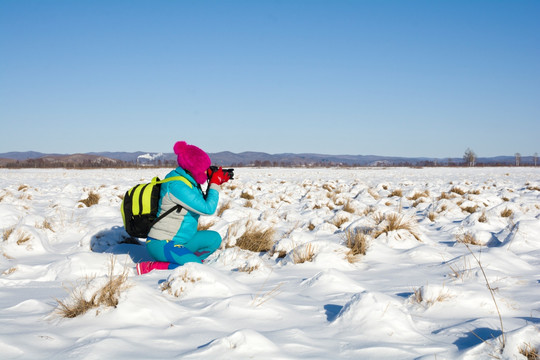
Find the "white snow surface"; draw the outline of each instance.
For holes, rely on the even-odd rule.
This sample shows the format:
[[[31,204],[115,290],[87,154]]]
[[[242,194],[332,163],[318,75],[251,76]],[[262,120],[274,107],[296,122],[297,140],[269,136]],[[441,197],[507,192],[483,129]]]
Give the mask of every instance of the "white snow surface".
[[[0,359],[439,359],[526,359],[520,352],[521,347],[540,347],[540,168],[410,168],[332,169],[238,168],[234,180],[223,186],[219,203],[231,206],[221,214],[201,218],[200,222],[223,235],[223,246],[203,264],[187,264],[172,271],[156,271],[140,276],[135,273],[135,262],[150,259],[142,242],[127,241],[120,212],[121,196],[133,185],[150,181],[155,176],[164,177],[169,169],[80,170],[50,169],[0,170]],[[117,307],[98,307],[71,319],[59,316],[58,301],[74,302],[73,292],[90,299],[109,277],[114,259],[113,275],[128,272],[127,287],[121,291]],[[392,213],[411,224],[411,230],[393,230],[367,236],[367,252],[349,261],[344,236],[347,231],[367,232],[382,228]],[[274,229],[274,250],[264,253],[255,253],[233,246],[251,223],[262,229]],[[80,203],[91,191],[99,195],[99,204],[88,207]],[[481,245],[465,245],[456,240],[472,234]],[[494,294],[493,300],[482,269]]]

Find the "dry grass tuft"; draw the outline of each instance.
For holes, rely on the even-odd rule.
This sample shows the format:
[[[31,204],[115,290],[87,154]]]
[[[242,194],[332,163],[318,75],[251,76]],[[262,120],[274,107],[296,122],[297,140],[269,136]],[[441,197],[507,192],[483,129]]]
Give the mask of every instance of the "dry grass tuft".
[[[17,240],[17,245],[21,245],[27,242],[31,239],[30,235],[29,235],[22,231],[19,231],[18,237]]]
[[[321,187],[324,189],[330,192],[331,192],[335,189],[334,185],[327,183],[326,183]]]
[[[419,304],[424,303],[428,306],[430,306],[438,302],[442,302],[447,300],[451,298],[452,297],[449,293],[444,291],[444,288],[436,297],[432,298],[426,298],[423,293],[423,288],[419,288],[414,290],[414,292],[411,296],[411,300],[414,302]]]
[[[195,283],[201,281],[201,277],[195,277],[189,274],[188,270],[184,270],[179,276],[171,278],[170,280],[164,282],[160,285],[160,289],[164,292],[166,292],[175,297],[180,297],[185,290],[184,287],[177,288],[174,292],[173,290],[173,284],[175,280],[179,279],[186,284],[191,283]]]
[[[238,268],[237,269],[238,272],[245,272],[249,274],[254,271],[259,269],[259,265],[254,265],[244,264],[244,265]]]
[[[448,199],[452,199],[456,196],[454,195],[449,193],[443,192],[438,198],[438,200]]]
[[[92,191],[90,191],[87,198],[79,201],[80,202],[87,206],[85,207],[90,207],[99,203],[100,198],[99,194],[96,193]]]
[[[368,190],[369,195],[371,195],[375,200],[379,200],[380,198],[379,194],[374,189],[370,188]]]
[[[513,211],[510,209],[506,208],[500,213],[501,217],[511,217],[513,215]]]
[[[225,211],[231,208],[232,204],[231,205],[231,201],[228,201],[220,206],[220,207],[217,211],[217,216],[221,217],[224,211]]]
[[[435,222],[436,218],[436,213],[434,211],[430,211],[427,216],[428,218],[431,222]]]
[[[471,214],[476,212],[478,208],[478,206],[476,205],[474,206],[468,206],[461,208],[462,210]]]
[[[306,262],[310,262],[314,259],[315,255],[314,249],[311,243],[309,243],[301,250],[303,251],[293,251],[293,263],[298,264]]]
[[[451,194],[452,193],[454,193],[460,195],[464,195],[466,192],[462,189],[458,187],[455,186],[450,189]]]
[[[236,242],[237,246],[245,250],[256,252],[268,252],[274,246],[274,241],[275,229],[271,228],[263,229],[249,222],[246,226],[247,228],[243,235],[238,238]]]
[[[9,275],[15,272],[17,269],[16,267],[12,267],[8,269],[3,272],[2,275]]]
[[[3,241],[7,241],[10,236],[13,232],[14,231],[14,227],[12,227],[4,230],[2,235]]]
[[[350,220],[346,217],[342,216],[338,216],[332,220],[331,223],[332,224],[339,228],[344,224]]]
[[[384,221],[380,222],[380,219],[376,219],[376,223],[379,222],[382,226],[375,230],[373,237],[376,238],[383,234],[387,234],[392,231],[405,230],[415,237],[416,240],[421,241],[418,235],[415,230],[415,222],[411,219],[406,219],[404,215],[400,214],[393,213],[388,215],[382,215]]]
[[[49,221],[45,219],[42,223],[41,225],[36,226],[37,228],[46,229],[51,230],[49,231],[55,232],[51,225]]]
[[[253,208],[253,206],[254,206],[252,201],[249,200],[243,205],[248,208]]]
[[[467,259],[468,258],[464,258],[463,262],[463,266],[461,267],[458,265],[448,265],[452,272],[448,275],[454,279],[458,279],[462,280],[462,281],[472,273],[472,269],[470,263]]]
[[[527,189],[533,191],[540,191],[540,186],[528,186]]]
[[[395,197],[393,196],[402,197],[403,195],[403,193],[401,189],[395,189],[397,190],[393,190],[388,196],[389,197]]]
[[[127,272],[124,272],[120,275],[115,276],[113,273],[115,262],[114,258],[111,258],[111,264],[109,270],[109,277],[106,284],[88,299],[84,296],[84,290],[89,286],[91,279],[86,278],[86,284],[85,289],[81,289],[81,288],[71,291],[71,301],[63,301],[56,299],[59,306],[56,311],[59,316],[66,318],[73,318],[83,314],[92,309],[97,308],[102,306],[107,307],[115,307],[118,305],[120,293],[129,287],[127,283]]]
[[[465,232],[465,233],[457,235],[455,240],[459,243],[475,245],[479,246],[483,245],[476,238],[474,234],[471,232]]]
[[[197,230],[200,231],[208,230],[209,229],[217,223],[217,222],[215,219],[214,221],[210,221],[204,224],[204,225],[199,222],[198,225]]]
[[[485,211],[483,211],[481,215],[478,220],[478,221],[482,223],[486,223],[488,221]]]
[[[367,232],[359,229],[349,229],[344,232],[344,237],[346,245],[350,250],[347,254],[347,258],[350,263],[357,261],[359,255],[365,255],[367,250]]]
[[[350,200],[347,200],[343,206],[343,211],[348,212],[352,214],[353,214],[357,211],[356,210],[352,205]]]
[[[18,191],[26,191],[28,188],[28,186],[23,184],[18,187]]]
[[[247,192],[243,191],[240,196],[240,198],[248,200],[253,200],[254,198],[255,197]]]
[[[417,192],[410,197],[408,199],[412,201],[415,201],[420,199],[424,197],[429,197],[430,193],[429,190],[426,190],[422,192]]]
[[[530,343],[524,343],[519,349],[519,353],[526,357],[527,360],[539,360],[540,358],[540,354],[537,348],[533,347]]]

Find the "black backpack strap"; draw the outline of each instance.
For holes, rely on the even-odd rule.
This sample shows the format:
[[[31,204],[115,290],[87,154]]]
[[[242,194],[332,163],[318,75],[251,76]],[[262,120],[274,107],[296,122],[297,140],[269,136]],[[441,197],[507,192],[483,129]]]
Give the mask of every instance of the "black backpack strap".
[[[178,204],[176,205],[162,214],[157,218],[154,220],[151,226],[153,226],[159,221],[171,213],[176,210],[179,212],[182,210],[182,206]]]

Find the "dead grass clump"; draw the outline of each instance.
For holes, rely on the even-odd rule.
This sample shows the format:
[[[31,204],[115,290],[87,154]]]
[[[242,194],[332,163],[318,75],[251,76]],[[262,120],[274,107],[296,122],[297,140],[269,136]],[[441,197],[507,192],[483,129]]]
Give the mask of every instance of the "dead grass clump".
[[[481,193],[482,192],[478,189],[476,190],[472,190],[468,191],[468,194],[473,195],[480,195]]]
[[[359,229],[349,229],[344,232],[345,244],[350,249],[347,254],[347,258],[350,263],[354,262],[358,259],[358,255],[365,255],[367,250],[367,235],[366,231],[362,231]]]
[[[321,187],[324,189],[330,192],[332,192],[335,188],[332,184],[326,183]]]
[[[482,245],[476,238],[474,234],[471,232],[465,232],[465,233],[457,235],[455,240],[459,243],[475,245],[479,246]]]
[[[87,198],[79,201],[80,202],[87,206],[85,207],[90,207],[99,203],[100,198],[99,194],[96,193],[92,191],[90,191]]]
[[[209,229],[217,223],[217,221],[213,220],[215,221],[210,221],[204,224],[198,223],[198,225],[197,230],[200,231],[208,230]]]
[[[195,277],[189,274],[188,270],[184,270],[183,273],[178,276],[170,278],[170,280],[163,282],[160,286],[160,288],[164,293],[165,291],[171,295],[179,298],[186,289],[183,285],[175,290],[173,288],[173,283],[179,279],[185,284],[191,283],[193,284],[202,280],[200,277]]]
[[[273,247],[274,241],[275,229],[271,228],[263,229],[251,223],[247,223],[247,228],[243,235],[238,238],[235,244],[242,249],[255,252],[267,252]]]
[[[253,202],[249,200],[243,205],[247,208],[253,208]]]
[[[23,184],[18,187],[18,191],[26,191],[28,188],[28,186]]]
[[[476,212],[478,208],[478,206],[476,205],[472,206],[468,206],[461,208],[462,210],[471,214]]]
[[[458,187],[455,186],[450,189],[451,194],[452,193],[454,193],[460,195],[464,195],[466,192],[462,189]]]
[[[397,190],[393,190],[388,196],[389,197],[395,197],[393,196],[402,197],[403,195],[403,193],[401,189],[395,189]]]
[[[448,275],[454,279],[458,279],[462,280],[462,281],[472,273],[472,269],[469,260],[468,262],[466,257],[463,261],[463,266],[461,267],[458,265],[448,265],[452,272]]]
[[[449,193],[443,192],[438,198],[438,200],[448,199],[452,199],[456,196],[454,195]]]
[[[315,255],[314,249],[312,245],[313,244],[308,244],[301,250],[303,251],[298,251],[294,250],[292,255],[293,257],[293,263],[298,264],[306,262],[310,262],[314,259]]]
[[[506,208],[500,213],[501,217],[509,217],[513,215],[513,211],[510,209]]]
[[[254,196],[245,191],[243,191],[240,196],[240,198],[248,200],[253,200],[254,198]]]
[[[332,224],[338,228],[339,228],[344,224],[350,220],[347,217],[343,216],[338,216],[332,220],[331,224]]]
[[[383,225],[375,231],[373,237],[376,238],[383,234],[387,234],[392,231],[405,230],[415,237],[416,240],[421,241],[418,235],[415,230],[415,224],[412,219],[406,219],[404,215],[400,214],[393,213],[388,215],[381,215],[384,217],[384,221],[379,224]]]
[[[228,201],[220,206],[220,207],[217,211],[217,216],[221,217],[224,211],[230,209],[231,207],[231,201]]]
[[[449,293],[444,291],[444,288],[436,297],[430,298],[426,298],[424,295],[424,290],[421,288],[417,288],[419,289],[415,289],[413,295],[411,295],[411,300],[414,302],[419,304],[424,303],[428,306],[430,306],[438,302],[442,302],[447,300],[451,298],[452,297]]]
[[[108,280],[105,284],[88,299],[84,294],[90,285],[91,279],[87,278],[85,286],[71,291],[71,299],[66,301],[56,299],[59,306],[56,311],[59,316],[66,318],[73,318],[83,314],[92,309],[102,307],[115,307],[118,305],[120,293],[129,287],[127,283],[128,276],[126,271],[119,275],[113,275],[115,259],[111,257],[111,264],[109,269]]]
[[[375,224],[375,225],[379,225],[385,221],[385,214],[378,212],[374,214],[372,218]]]
[[[530,343],[524,343],[519,349],[519,353],[526,357],[527,360],[539,360],[540,358],[540,354],[537,348],[533,347]]]
[[[35,227],[43,229],[47,229],[53,232],[55,232],[51,225],[49,221],[45,219],[42,223],[41,225],[38,225]]]
[[[486,223],[488,219],[487,218],[485,211],[483,211],[481,215],[478,220],[478,221],[482,223]]]
[[[259,265],[250,265],[246,263],[242,266],[238,268],[237,269],[238,272],[245,272],[249,274],[254,271],[258,269],[259,269]]]
[[[2,275],[6,275],[6,276],[11,274],[15,272],[17,269],[16,267],[12,267],[8,269],[3,272]]]
[[[424,198],[420,198],[414,202],[412,206],[415,207],[416,207],[420,204],[425,202],[425,199]]]
[[[427,216],[428,218],[431,222],[435,222],[436,218],[436,213],[434,211],[430,211]]]
[[[353,214],[357,211],[356,210],[352,205],[350,200],[347,200],[343,206],[342,210],[349,213]]]
[[[415,192],[412,196],[408,198],[409,200],[414,201],[418,200],[424,197],[429,197],[430,193],[429,190],[426,190],[422,192]]]
[[[533,191],[540,191],[540,186],[528,186],[527,189]]]
[[[4,230],[2,235],[3,241],[7,241],[10,236],[13,232],[14,231],[14,227],[12,227]]]
[[[379,200],[380,198],[379,194],[374,190],[375,189],[370,188],[368,190],[369,195],[371,195],[375,200]]]
[[[22,245],[27,242],[31,239],[30,235],[29,235],[22,231],[20,231],[18,235],[17,241],[17,245]]]

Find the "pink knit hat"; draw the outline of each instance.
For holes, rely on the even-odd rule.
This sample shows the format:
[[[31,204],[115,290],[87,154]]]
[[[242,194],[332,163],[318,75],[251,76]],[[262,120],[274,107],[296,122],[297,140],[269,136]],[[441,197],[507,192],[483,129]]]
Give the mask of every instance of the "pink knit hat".
[[[205,172],[211,165],[211,160],[207,153],[195,146],[187,144],[185,141],[178,141],[174,146],[174,152],[177,156],[178,165],[185,170],[189,171],[193,176],[197,183],[202,184],[207,181],[207,176]]]

